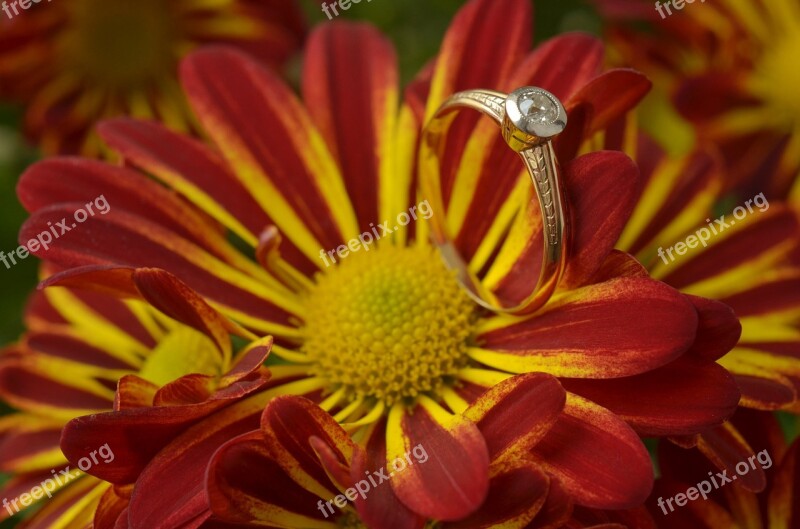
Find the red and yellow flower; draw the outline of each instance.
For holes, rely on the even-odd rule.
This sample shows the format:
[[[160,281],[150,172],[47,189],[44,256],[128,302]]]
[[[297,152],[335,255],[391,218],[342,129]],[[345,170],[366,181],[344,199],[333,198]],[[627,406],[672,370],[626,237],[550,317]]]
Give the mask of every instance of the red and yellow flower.
[[[653,78],[659,88],[671,94],[680,113],[691,122],[701,142],[719,147],[726,159],[726,188],[736,187],[746,199],[763,190],[771,198],[784,198],[800,173],[800,107],[797,96],[800,91],[800,76],[796,75],[795,58],[800,52],[800,6],[793,0],[738,0],[685,4],[682,10],[672,9],[672,15],[661,18],[650,0],[593,0],[614,24],[608,36],[616,53],[614,60],[640,69]],[[639,32],[627,24],[632,21],[649,21],[656,30],[654,34]],[[665,121],[658,120],[654,128],[673,133]]]
[[[738,472],[733,469],[726,474],[727,478],[738,478],[729,482],[710,466],[700,453],[695,450],[687,451],[666,443],[659,449],[659,461],[663,476],[658,481],[647,505],[660,529],[683,529],[687,527],[702,529],[729,528],[733,529],[788,528],[796,524],[800,493],[798,486],[798,452],[800,440],[796,440],[788,446],[777,420],[770,413],[737,412],[733,420],[739,430],[744,432],[748,442],[755,449],[737,462],[741,465]],[[740,480],[746,467],[750,473],[755,468],[765,471],[768,478],[763,492],[755,493],[741,486]],[[710,483],[704,489],[712,488],[707,500],[700,497],[681,506],[674,501],[670,504],[666,501],[704,482]]]
[[[0,471],[14,476],[0,491],[7,502],[0,513],[0,520],[22,512],[28,528],[60,527],[82,529],[94,519],[101,498],[110,493],[110,485],[70,465],[59,446],[63,427],[73,418],[94,413],[155,404],[162,406],[194,405],[180,408],[180,420],[170,421],[175,436],[181,425],[261,388],[269,378],[261,364],[269,351],[269,343],[256,342],[233,361],[221,319],[195,299],[197,310],[185,305],[172,315],[185,319],[200,330],[188,326],[140,301],[122,301],[106,295],[55,287],[33,295],[26,314],[27,333],[18,343],[5,349],[0,357],[0,396],[18,411],[0,418]],[[146,298],[156,302],[178,284],[161,272],[141,271],[137,280]],[[31,490],[54,475],[58,477],[51,502],[40,494],[32,504],[44,504],[30,516]]]
[[[182,65],[182,80],[190,102],[214,147],[148,122],[117,120],[101,125],[100,134],[126,162],[122,167],[79,159],[55,159],[37,163],[20,179],[19,196],[32,215],[21,232],[23,241],[102,192],[113,208],[54,242],[46,257],[71,270],[51,278],[47,284],[90,287],[127,296],[139,268],[167,269],[222,314],[259,335],[275,335],[271,386],[199,421],[173,440],[152,436],[164,425],[150,407],[80,418],[69,424],[61,446],[72,460],[97,438],[118,447],[118,463],[92,472],[120,486],[136,481],[121,526],[152,529],[208,523],[225,512],[210,501],[205,474],[226,469],[208,465],[223,444],[241,435],[247,443],[269,443],[270,430],[258,431],[264,409],[277,395],[304,396],[339,423],[346,437],[316,410],[317,423],[300,420],[296,450],[281,451],[265,483],[298,479],[309,494],[334,493],[333,483],[306,480],[291,458],[300,452],[320,476],[307,433],[323,429],[336,441],[338,465],[354,465],[348,454],[360,445],[371,465],[392,460],[412,446],[423,444],[437,465],[417,465],[392,480],[385,493],[408,514],[399,527],[422,527],[428,520],[455,521],[498,509],[485,503],[497,473],[492,439],[506,430],[482,432],[475,401],[486,415],[509,417],[508,400],[489,398],[498,385],[543,374],[567,390],[561,414],[533,447],[523,443],[535,430],[509,432],[548,478],[548,503],[539,510],[565,524],[575,505],[589,509],[627,509],[642,503],[653,481],[651,462],[639,436],[687,436],[722,423],[734,410],[740,396],[730,375],[714,362],[737,342],[740,326],[728,306],[698,297],[688,297],[649,276],[636,261],[613,248],[634,209],[641,183],[636,165],[622,153],[606,151],[575,157],[583,142],[627,113],[647,91],[649,83],[635,71],[602,69],[603,49],[599,41],[584,35],[563,35],[530,52],[530,6],[525,0],[473,0],[458,14],[435,63],[410,86],[398,112],[397,68],[392,46],[372,28],[357,24],[329,24],[314,32],[307,49],[301,100],[274,74],[240,53],[216,47],[192,54]],[[425,199],[417,188],[416,152],[423,122],[450,93],[484,86],[508,91],[522,85],[540,85],[564,101],[570,115],[570,131],[557,141],[574,224],[570,261],[555,297],[536,314],[523,318],[485,314],[468,299],[427,240],[427,225],[420,219],[327,269],[318,257]],[[496,129],[466,116],[457,123],[443,160],[444,212],[459,247],[490,290],[508,299],[523,297],[536,271],[519,265],[540,250],[540,226],[526,212],[532,189]],[[245,514],[262,525],[292,525],[267,502]],[[282,514],[299,515],[290,497],[278,497]],[[294,403],[305,402],[284,396],[266,415]],[[534,507],[508,525],[524,526]],[[486,42],[499,42],[488,61]]]
[[[105,118],[126,115],[159,120],[178,131],[193,132],[197,130],[177,81],[176,71],[179,60],[196,46],[209,43],[225,43],[249,51],[271,66],[278,67],[299,48],[305,32],[303,19],[294,0],[225,0],[212,2],[200,0],[72,0],[37,4],[10,19],[0,12],[0,96],[26,104],[25,129],[46,153],[79,153],[94,156],[102,151],[102,143],[92,131],[94,123]]]

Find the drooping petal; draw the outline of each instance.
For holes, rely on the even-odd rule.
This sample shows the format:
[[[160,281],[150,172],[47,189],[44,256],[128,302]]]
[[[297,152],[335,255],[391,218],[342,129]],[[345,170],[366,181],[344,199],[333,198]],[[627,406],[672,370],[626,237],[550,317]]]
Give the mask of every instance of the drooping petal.
[[[489,484],[489,459],[486,444],[476,425],[463,416],[451,414],[429,399],[422,397],[412,413],[407,412],[400,404],[395,405],[389,413],[387,431],[386,470],[392,472],[391,485],[402,502],[416,512],[428,518],[439,520],[458,520],[477,510],[485,499]],[[428,458],[425,462],[406,463],[415,448],[425,452]]]
[[[532,373],[511,378],[491,388],[469,407],[463,414],[478,426],[486,441],[490,459],[493,463],[498,460],[515,458],[515,454],[523,453],[533,448],[538,441],[545,436],[558,419],[566,401],[566,393],[556,378],[542,373]]]
[[[508,528],[523,528],[533,519],[543,506],[548,496],[550,479],[536,464],[522,458],[515,461],[510,460],[493,465],[488,496],[479,510],[466,518],[455,522],[443,523],[443,529],[483,529],[503,527]]]
[[[534,457],[541,466],[560,480],[579,505],[601,509],[622,509],[634,507],[642,503],[650,492],[653,482],[653,470],[649,454],[639,438],[632,429],[613,413],[579,396],[568,393],[566,406],[563,415],[550,432],[532,451]]]
[[[354,487],[363,482],[362,488],[366,488],[374,483],[366,497],[359,495],[355,502],[357,510],[362,521],[370,527],[384,527],[391,526],[400,529],[422,529],[426,523],[426,519],[410,509],[403,503],[389,484],[385,483],[386,449],[386,420],[382,419],[374,425],[369,434],[365,449],[356,452],[351,470],[351,477]]]
[[[266,444],[286,473],[303,488],[325,498],[335,496],[338,492],[321,463],[310,441],[311,437],[316,437],[333,450],[340,462],[348,464],[352,461],[355,444],[349,436],[329,414],[308,399],[294,396],[281,396],[272,400],[264,411],[261,424]]]
[[[93,468],[91,473],[105,480],[117,484],[132,483],[156,453],[188,428],[213,414],[218,418],[222,409],[231,406],[238,410],[236,402],[248,393],[253,394],[238,404],[259,402],[267,392],[259,391],[268,381],[259,378],[256,383],[247,386],[247,393],[226,391],[227,387],[217,391],[206,400],[195,404],[146,408],[131,408],[109,413],[80,417],[71,421],[65,426],[61,444],[62,450],[69,460],[78,461],[100,438],[108,443],[117,456],[114,462]]]
[[[574,379],[561,381],[567,390],[580,395],[608,409],[627,422],[640,435],[653,437],[696,434],[710,427],[720,425],[736,411],[740,396],[735,380],[725,369],[716,364],[685,356],[653,371],[631,377],[608,380]]]
[[[290,525],[299,527],[320,528],[336,528],[335,519],[325,506],[317,507],[323,501],[316,495],[302,487],[285,472],[266,445],[261,431],[254,431],[232,439],[218,449],[209,463],[206,479],[210,508],[215,517],[227,522],[244,523],[265,527]]]

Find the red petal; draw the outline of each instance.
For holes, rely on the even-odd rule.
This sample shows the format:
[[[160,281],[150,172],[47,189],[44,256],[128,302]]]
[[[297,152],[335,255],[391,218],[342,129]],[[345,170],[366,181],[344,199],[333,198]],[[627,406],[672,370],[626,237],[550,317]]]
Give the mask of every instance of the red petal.
[[[370,488],[368,495],[364,497],[359,496],[356,500],[356,507],[363,523],[369,527],[391,527],[399,529],[422,529],[426,524],[426,519],[411,510],[401,502],[392,487],[385,483],[381,483],[380,475],[375,476],[376,471],[380,472],[386,466],[386,419],[381,419],[372,430],[364,450],[357,451],[351,470],[351,475],[354,486],[360,486],[360,490],[370,485],[369,479],[376,483],[375,487]]]
[[[662,283],[647,279],[623,278],[570,292],[550,303],[540,312],[525,320],[512,319],[487,322],[487,331],[477,336],[482,349],[469,353],[479,361],[510,372],[544,371],[559,376],[578,378],[613,378],[643,373],[670,362],[685,352],[694,341],[697,324],[697,312],[684,296]]]
[[[325,508],[318,509],[319,497],[301,487],[285,473],[267,447],[259,430],[232,439],[217,450],[210,462],[206,479],[210,504],[214,517],[227,522],[246,523],[262,526],[273,524],[282,526],[288,522],[301,526],[314,526],[331,515]]]
[[[723,368],[716,364],[685,356],[667,365],[637,376],[610,380],[561,380],[565,388],[609,409],[628,423],[642,436],[693,435],[710,427],[720,425],[736,411],[740,396],[737,386],[732,376]]]
[[[382,163],[387,156],[388,141],[394,137],[398,94],[397,60],[392,44],[375,29],[367,24],[341,23],[321,25],[309,38],[303,75],[303,95],[311,117],[327,141],[330,150],[339,163],[348,193],[352,198],[362,232],[370,230],[370,223],[380,223],[381,182]]]
[[[686,297],[694,304],[699,316],[698,324],[697,337],[689,352],[709,361],[714,361],[722,357],[735,347],[741,337],[742,327],[736,313],[726,304],[713,300],[690,295]]]
[[[544,505],[548,495],[550,478],[535,464],[523,459],[515,461],[508,461],[493,468],[488,496],[479,510],[463,520],[442,524],[443,529],[484,529],[502,527],[520,527],[531,520]]]
[[[568,394],[567,405],[561,419],[546,437],[534,448],[533,453],[538,462],[547,470],[561,480],[579,505],[601,509],[624,509],[640,505],[647,497],[653,485],[653,469],[649,454],[639,438],[632,429],[612,413],[599,406],[573,394]]]
[[[387,472],[394,470],[390,483],[403,503],[414,511],[428,518],[445,521],[458,520],[476,511],[485,500],[489,484],[489,460],[486,444],[478,428],[470,421],[462,416],[451,415],[434,403],[423,399],[410,414],[398,404],[391,410],[387,430]],[[407,458],[419,449],[427,458],[423,463],[420,456],[414,464],[406,464]]]
[[[465,411],[464,415],[478,426],[486,441],[491,462],[506,458],[514,458],[514,454],[524,453],[533,448],[538,441],[545,436],[558,419],[566,401],[566,394],[557,378],[541,373],[534,373],[513,377],[493,387],[486,392]]]
[[[564,288],[573,288],[586,282],[597,272],[614,247],[634,208],[640,183],[638,168],[626,155],[616,152],[608,151],[580,157],[565,167],[566,188],[572,213],[572,237],[570,259],[560,285]],[[607,199],[613,194],[614,200]]]

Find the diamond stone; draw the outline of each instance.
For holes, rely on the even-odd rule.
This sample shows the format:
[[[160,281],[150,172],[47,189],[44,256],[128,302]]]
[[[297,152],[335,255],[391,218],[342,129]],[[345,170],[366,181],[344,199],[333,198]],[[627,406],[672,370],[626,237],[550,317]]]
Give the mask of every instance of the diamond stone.
[[[521,96],[518,103],[520,111],[528,123],[533,124],[552,124],[559,118],[559,108],[555,101],[546,95],[540,92],[530,92]]]

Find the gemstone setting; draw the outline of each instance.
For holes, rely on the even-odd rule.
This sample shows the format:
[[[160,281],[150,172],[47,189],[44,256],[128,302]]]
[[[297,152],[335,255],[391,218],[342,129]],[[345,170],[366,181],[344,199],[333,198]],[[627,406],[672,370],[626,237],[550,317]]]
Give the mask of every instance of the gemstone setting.
[[[511,93],[507,98],[505,104],[506,118],[510,126],[518,131],[512,135],[521,140],[526,136],[532,143],[536,143],[547,140],[561,133],[565,129],[567,121],[566,111],[558,98],[546,90],[536,87],[523,87]]]

